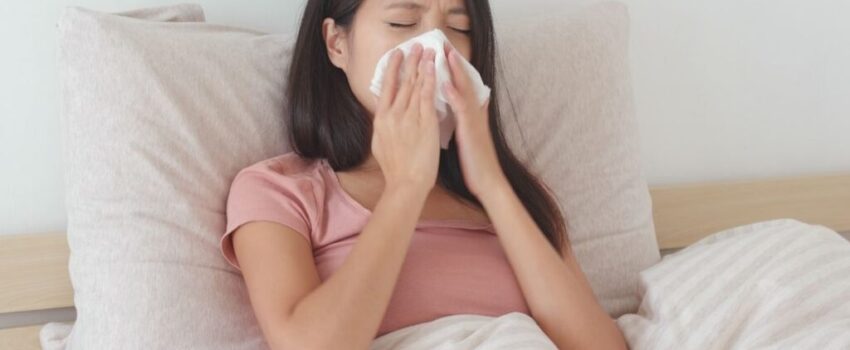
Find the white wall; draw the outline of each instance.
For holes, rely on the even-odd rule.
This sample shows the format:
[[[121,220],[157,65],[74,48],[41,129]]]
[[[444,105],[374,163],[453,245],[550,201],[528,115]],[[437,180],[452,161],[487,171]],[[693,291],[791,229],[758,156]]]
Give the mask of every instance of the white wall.
[[[64,184],[58,116],[59,111],[57,71],[57,35],[55,24],[65,6],[81,6],[104,11],[122,11],[135,8],[178,3],[182,0],[76,0],[22,1],[4,1],[0,6],[0,42],[3,46],[0,56],[0,162],[2,169],[0,176],[0,234],[42,232],[64,230],[66,223],[64,197]],[[207,21],[273,32],[293,32],[302,6],[302,1],[258,0],[244,1],[189,0],[203,5]]]
[[[703,1],[668,0],[661,1],[629,0],[633,19],[632,62],[638,116],[640,120],[644,159],[648,177],[652,184],[706,180],[724,180],[850,171],[850,23],[846,15],[850,10],[850,2],[841,0],[725,0]]]
[[[651,184],[752,178],[829,172],[850,171],[850,31],[850,22],[841,16],[850,10],[850,2],[838,0],[726,0],[704,1],[668,0],[624,0],[630,7],[633,24],[631,54],[637,110],[642,136],[642,148],[646,174]],[[55,23],[64,5],[77,5],[107,11],[120,11],[138,7],[168,4],[177,1],[145,0],[95,0],[63,1],[8,1],[0,5],[0,43],[4,44],[0,64],[0,158],[3,168],[0,177],[0,235],[65,229],[63,178],[59,137]],[[200,0],[209,21],[275,32],[293,31],[303,1],[226,1]],[[545,11],[547,7],[563,5],[563,0],[491,0],[496,18],[522,12]]]

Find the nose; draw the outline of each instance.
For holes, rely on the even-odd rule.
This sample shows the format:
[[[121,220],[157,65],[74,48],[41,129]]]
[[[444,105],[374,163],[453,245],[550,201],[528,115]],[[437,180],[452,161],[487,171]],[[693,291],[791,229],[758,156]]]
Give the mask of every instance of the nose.
[[[419,31],[409,38],[407,40],[417,37],[435,30],[440,33],[439,37],[441,38],[442,42],[442,46],[441,48],[444,54],[448,54],[449,53],[456,48],[455,44],[453,43],[451,38],[445,33],[443,29],[438,26],[431,26],[423,29]],[[435,51],[438,50],[434,47]]]

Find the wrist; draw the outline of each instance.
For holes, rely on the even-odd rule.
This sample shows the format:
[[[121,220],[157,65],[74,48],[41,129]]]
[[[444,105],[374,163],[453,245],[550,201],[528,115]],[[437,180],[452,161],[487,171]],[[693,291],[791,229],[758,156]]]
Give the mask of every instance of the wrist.
[[[420,201],[424,204],[430,190],[422,186],[411,184],[387,184],[384,189],[382,196],[383,197],[401,198],[403,200],[411,201],[414,203],[419,203]]]
[[[477,195],[479,200],[485,207],[493,203],[502,203],[509,196],[513,194],[513,189],[509,182],[506,178],[502,177],[488,182],[483,188],[483,192]]]

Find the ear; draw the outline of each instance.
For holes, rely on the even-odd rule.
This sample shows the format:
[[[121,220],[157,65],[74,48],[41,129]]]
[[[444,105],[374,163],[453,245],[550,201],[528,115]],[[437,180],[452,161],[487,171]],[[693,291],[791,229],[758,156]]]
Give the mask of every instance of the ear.
[[[345,34],[332,18],[325,18],[322,24],[322,30],[328,56],[333,65],[345,71],[347,70],[347,61],[348,63],[346,40]]]

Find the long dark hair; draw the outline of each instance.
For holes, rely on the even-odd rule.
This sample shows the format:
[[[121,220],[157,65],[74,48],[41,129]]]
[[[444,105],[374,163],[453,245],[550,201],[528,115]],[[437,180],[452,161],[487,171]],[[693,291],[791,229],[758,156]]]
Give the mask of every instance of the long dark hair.
[[[354,16],[362,1],[358,0],[308,0],[301,21],[290,66],[287,89],[290,117],[288,127],[291,146],[298,155],[308,159],[325,158],[335,170],[343,171],[361,164],[370,153],[372,129],[371,118],[368,113],[351,91],[346,74],[331,63],[327,53],[322,32],[322,21],[329,17],[345,29],[350,29]],[[496,93],[495,42],[492,16],[488,0],[464,0],[471,22],[471,63],[480,72],[483,82],[492,88],[489,106],[490,128],[500,164],[509,182],[525,207],[555,250],[561,255],[561,248],[568,240],[565,223],[557,203],[549,188],[522,164],[508,146],[502,130]],[[451,192],[481,207],[481,203],[469,190],[464,183],[455,141],[452,137],[447,150],[441,150],[437,182]]]

